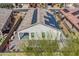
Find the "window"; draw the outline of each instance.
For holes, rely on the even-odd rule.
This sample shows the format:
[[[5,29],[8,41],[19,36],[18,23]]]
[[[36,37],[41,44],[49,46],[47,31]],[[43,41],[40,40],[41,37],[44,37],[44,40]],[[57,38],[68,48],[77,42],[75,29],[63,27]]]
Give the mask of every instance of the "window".
[[[42,38],[45,38],[45,32],[42,32]]]
[[[69,12],[69,10],[65,9],[62,10],[67,13]]]
[[[47,4],[51,6],[52,4],[53,3],[49,3]]]
[[[21,40],[24,39],[22,40],[29,39],[29,33],[19,33],[20,40]]]
[[[78,15],[79,13],[79,9],[78,11],[71,13],[74,15]]]
[[[34,33],[31,33],[31,37],[34,38]]]
[[[35,9],[32,17],[32,23],[30,24],[33,24],[37,22],[37,9]]]

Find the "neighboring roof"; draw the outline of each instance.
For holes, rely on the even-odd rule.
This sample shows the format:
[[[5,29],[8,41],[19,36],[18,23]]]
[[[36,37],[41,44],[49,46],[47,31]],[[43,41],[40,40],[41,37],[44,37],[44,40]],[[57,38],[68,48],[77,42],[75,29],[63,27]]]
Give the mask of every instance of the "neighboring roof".
[[[76,28],[78,31],[79,29],[79,18],[78,20],[77,15],[76,15],[71,14],[77,11],[79,11],[79,9],[66,9],[70,11],[69,12],[65,12],[63,11],[64,9],[59,10],[64,14],[68,21],[72,23]],[[79,13],[78,12],[78,14],[79,14]]]
[[[79,3],[67,3],[66,6],[68,8],[79,8]]]
[[[1,8],[0,9],[0,31],[2,29],[7,20],[11,14],[12,10]]]
[[[59,28],[59,27],[54,16],[53,17],[53,13],[48,10],[42,9],[30,9],[27,13],[25,17],[22,21],[17,31],[20,31],[32,26],[34,24],[44,24],[45,26],[45,24],[57,29]]]

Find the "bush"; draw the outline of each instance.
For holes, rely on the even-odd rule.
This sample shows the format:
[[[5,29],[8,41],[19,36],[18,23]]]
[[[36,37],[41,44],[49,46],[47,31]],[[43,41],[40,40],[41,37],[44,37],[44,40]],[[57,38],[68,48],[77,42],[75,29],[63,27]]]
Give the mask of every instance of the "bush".
[[[13,8],[14,7],[13,4],[7,3],[1,3],[0,6],[0,8]]]

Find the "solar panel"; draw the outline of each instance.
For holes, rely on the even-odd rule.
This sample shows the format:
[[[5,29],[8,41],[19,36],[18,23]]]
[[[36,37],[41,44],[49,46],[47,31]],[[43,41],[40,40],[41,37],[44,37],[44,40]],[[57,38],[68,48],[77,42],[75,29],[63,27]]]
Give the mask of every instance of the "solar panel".
[[[30,24],[33,24],[37,22],[37,9],[35,9],[33,15],[32,19],[32,23]]]
[[[52,26],[56,28],[59,28],[58,23],[56,21],[55,17],[51,14],[48,12],[45,13],[48,15],[43,17],[49,20],[50,21],[46,21],[45,19],[45,24]]]

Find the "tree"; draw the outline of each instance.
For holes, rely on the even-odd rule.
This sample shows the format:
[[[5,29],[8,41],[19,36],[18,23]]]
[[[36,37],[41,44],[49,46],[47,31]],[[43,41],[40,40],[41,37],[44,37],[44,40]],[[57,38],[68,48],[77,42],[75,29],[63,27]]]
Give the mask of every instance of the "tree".
[[[48,39],[43,38],[40,40],[28,40],[28,43],[27,43],[25,42],[22,46],[23,51],[27,54],[25,55],[38,55],[36,56],[43,55],[48,55],[46,56],[50,55],[48,56],[55,55],[62,55],[58,52],[57,51],[59,48],[57,41],[58,40],[50,40],[49,36]],[[28,44],[28,47],[27,45]],[[29,53],[31,54],[28,54]]]
[[[0,46],[2,44],[5,39],[3,36],[0,36]]]
[[[36,45],[36,42],[33,40],[32,40],[28,42],[29,44],[26,48],[26,44],[22,47],[25,47],[23,49],[26,53],[29,52],[30,50],[30,54],[28,55],[45,55],[49,56],[50,54],[50,56],[54,55],[58,56],[57,55],[72,56],[79,56],[79,36],[78,38],[79,34],[79,33],[76,33],[74,32],[70,34],[65,38],[67,38],[64,43],[66,44],[60,49],[59,50],[59,46],[57,40],[50,40],[50,36],[49,35],[48,40],[43,39],[38,41],[37,44],[38,42],[37,46],[34,47],[30,45]],[[26,54],[26,55],[27,55],[28,54]]]
[[[13,4],[9,3],[1,3],[0,6],[0,8],[13,8],[14,7]]]
[[[79,56],[79,33],[73,33],[70,35],[68,35],[68,39],[66,41],[66,46],[63,47],[62,50],[63,55],[69,56],[73,56],[71,55],[75,56]]]

